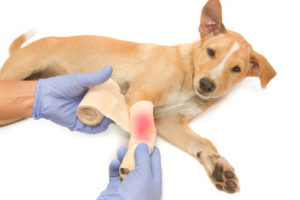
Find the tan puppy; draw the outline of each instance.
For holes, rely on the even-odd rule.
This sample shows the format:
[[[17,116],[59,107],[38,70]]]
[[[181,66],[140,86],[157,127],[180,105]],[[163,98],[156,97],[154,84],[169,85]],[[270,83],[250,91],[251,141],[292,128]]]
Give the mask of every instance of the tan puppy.
[[[158,134],[165,139],[197,159],[203,164],[211,180],[218,189],[231,193],[239,191],[239,184],[233,168],[218,152],[212,143],[207,139],[201,137],[189,128],[189,122],[213,103],[217,99],[225,94],[233,87],[247,77],[252,76],[259,77],[264,89],[268,83],[277,73],[263,56],[255,52],[247,41],[239,34],[226,29],[222,22],[222,12],[219,0],[209,0],[202,11],[201,21],[199,29],[201,36],[201,40],[188,44],[173,46],[159,46],[151,44],[140,44],[103,37],[93,36],[83,36],[59,38],[54,36],[36,41],[25,47],[19,48],[29,35],[22,35],[13,43],[10,49],[11,55],[4,65],[0,73],[0,80],[26,80],[72,73],[84,73],[97,71],[108,65],[112,65],[114,69],[112,79],[118,83],[123,93],[129,106],[133,105],[136,101],[147,100],[153,102],[154,106],[155,123]],[[0,125],[4,125],[19,120],[15,119],[8,121],[1,121]]]

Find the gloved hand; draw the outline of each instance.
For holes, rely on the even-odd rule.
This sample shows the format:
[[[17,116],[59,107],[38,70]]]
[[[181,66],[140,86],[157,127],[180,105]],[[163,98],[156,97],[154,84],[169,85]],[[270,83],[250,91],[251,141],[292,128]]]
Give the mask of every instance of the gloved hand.
[[[35,98],[33,108],[33,118],[38,119],[43,118],[48,119],[60,125],[67,127],[71,130],[81,131],[87,133],[98,133],[106,130],[111,121],[110,119],[104,118],[100,124],[92,127],[84,125],[77,117],[76,110],[79,104],[89,88],[94,85],[102,83],[109,79],[112,73],[112,67],[107,65],[103,70],[92,73],[82,74],[73,74],[61,76],[45,79],[40,79],[37,84],[35,92]]]
[[[101,193],[97,200],[160,200],[162,193],[162,187],[161,168],[160,153],[157,147],[154,147],[153,153],[149,157],[149,152],[148,148],[146,144],[140,144],[136,149],[135,154],[136,168],[130,172],[122,182],[120,182],[119,169],[121,163],[127,150],[124,146],[118,149],[118,159],[112,161],[109,168],[109,184],[106,190]]]

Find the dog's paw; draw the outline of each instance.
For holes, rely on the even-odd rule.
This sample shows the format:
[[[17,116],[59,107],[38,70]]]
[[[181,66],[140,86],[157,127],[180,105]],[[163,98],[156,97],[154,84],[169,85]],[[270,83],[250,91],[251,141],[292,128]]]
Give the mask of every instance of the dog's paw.
[[[230,165],[226,159],[222,157],[217,154],[207,154],[202,156],[200,161],[204,166],[206,170],[209,175],[209,177],[217,189],[230,193],[234,193],[239,191],[240,188],[238,179],[234,171],[234,168]]]
[[[235,174],[233,167],[229,165],[229,163],[222,157],[221,157],[217,159],[217,163],[215,165],[213,172],[212,172],[210,177],[212,181],[218,189],[229,193],[234,193],[239,191],[239,183],[236,175]]]

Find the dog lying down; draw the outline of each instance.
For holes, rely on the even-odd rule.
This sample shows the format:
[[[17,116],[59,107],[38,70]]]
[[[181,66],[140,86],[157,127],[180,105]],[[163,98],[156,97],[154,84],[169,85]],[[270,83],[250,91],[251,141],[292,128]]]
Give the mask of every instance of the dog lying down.
[[[227,94],[230,89],[247,77],[258,77],[263,88],[267,87],[268,82],[277,74],[265,57],[253,50],[251,46],[240,34],[227,30],[222,22],[222,10],[219,0],[209,0],[203,8],[199,30],[202,39],[189,44],[184,44],[173,46],[160,46],[152,44],[141,44],[96,36],[54,37],[43,38],[20,49],[23,42],[30,38],[30,34],[23,34],[13,42],[10,48],[10,56],[0,71],[0,80],[28,80],[55,76],[72,73],[85,73],[97,71],[108,65],[112,65],[114,70],[111,78],[119,85],[129,107],[138,101],[145,100],[152,102],[154,106],[155,127],[160,136],[197,159],[204,167],[213,183],[218,189],[231,193],[239,191],[239,183],[233,167],[218,152],[212,142],[198,135],[189,128],[189,122],[215,102],[215,100]],[[0,126],[15,122],[21,119],[16,119],[7,121],[0,121]]]

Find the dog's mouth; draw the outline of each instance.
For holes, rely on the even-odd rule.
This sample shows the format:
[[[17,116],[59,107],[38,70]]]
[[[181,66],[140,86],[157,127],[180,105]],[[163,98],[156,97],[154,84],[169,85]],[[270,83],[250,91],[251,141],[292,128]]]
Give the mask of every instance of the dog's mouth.
[[[206,95],[208,94],[202,91],[202,90],[198,88],[199,89],[196,89],[199,96],[204,99],[208,99],[210,98]]]
[[[197,92],[202,95],[205,96],[207,95],[202,91],[203,90],[198,89],[197,88]]]

